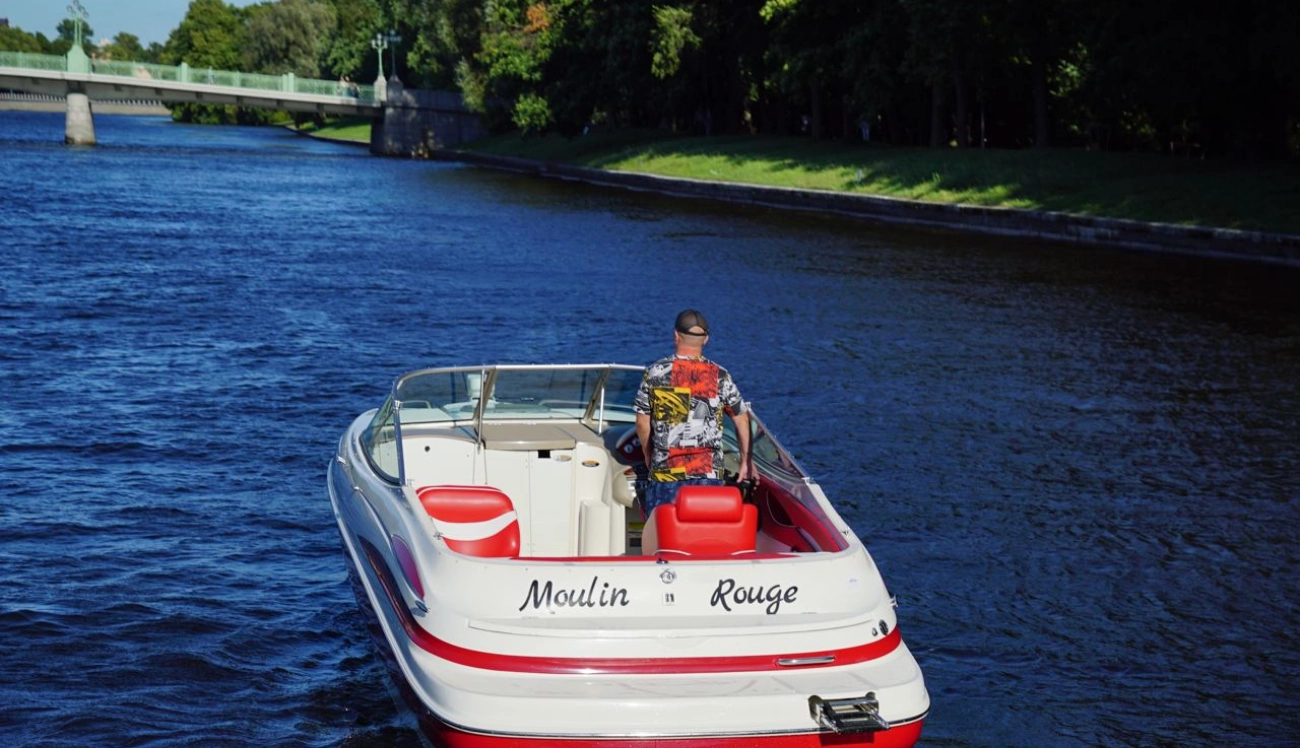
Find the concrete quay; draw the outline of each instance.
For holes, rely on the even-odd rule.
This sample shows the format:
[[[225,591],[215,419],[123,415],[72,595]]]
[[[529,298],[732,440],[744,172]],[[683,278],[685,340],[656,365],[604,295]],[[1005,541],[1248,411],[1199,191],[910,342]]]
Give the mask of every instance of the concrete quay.
[[[445,149],[432,152],[431,157],[557,179],[684,197],[701,198],[767,207],[832,213],[879,222],[1031,239],[1268,263],[1300,268],[1300,235],[1156,223],[1022,209],[934,203],[868,195],[706,181],[624,172],[613,172],[565,164]]]

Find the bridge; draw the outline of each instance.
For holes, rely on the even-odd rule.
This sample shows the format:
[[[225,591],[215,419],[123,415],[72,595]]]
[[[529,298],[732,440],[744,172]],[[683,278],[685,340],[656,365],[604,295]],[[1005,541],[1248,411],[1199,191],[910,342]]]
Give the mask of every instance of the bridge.
[[[386,155],[406,155],[470,140],[483,134],[476,116],[467,110],[459,94],[405,89],[395,77],[387,81],[380,77],[374,85],[301,78],[292,74],[268,75],[149,63],[91,59],[75,44],[66,56],[59,56],[0,51],[0,89],[61,96],[66,98],[65,143],[92,146],[95,140],[91,100],[147,99],[161,102],[227,105],[339,116],[370,116],[373,120],[371,150]]]

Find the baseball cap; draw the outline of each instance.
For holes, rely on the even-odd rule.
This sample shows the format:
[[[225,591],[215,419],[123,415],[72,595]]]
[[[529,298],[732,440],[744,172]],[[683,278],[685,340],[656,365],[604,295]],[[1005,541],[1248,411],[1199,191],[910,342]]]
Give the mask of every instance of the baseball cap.
[[[703,314],[696,310],[692,309],[688,309],[681,312],[676,318],[675,327],[678,332],[686,334],[693,334],[698,335],[701,333],[692,333],[690,328],[695,327],[702,329],[705,336],[709,333],[709,328],[708,323]]]

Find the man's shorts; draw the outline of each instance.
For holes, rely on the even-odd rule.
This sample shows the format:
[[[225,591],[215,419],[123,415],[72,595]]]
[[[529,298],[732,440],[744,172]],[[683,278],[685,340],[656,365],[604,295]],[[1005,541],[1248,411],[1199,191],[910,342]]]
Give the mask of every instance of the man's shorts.
[[[677,481],[658,481],[650,480],[646,482],[642,497],[642,507],[643,515],[647,520],[655,508],[664,504],[670,504],[675,502],[679,487],[689,485],[723,485],[723,480],[712,478],[694,478]]]

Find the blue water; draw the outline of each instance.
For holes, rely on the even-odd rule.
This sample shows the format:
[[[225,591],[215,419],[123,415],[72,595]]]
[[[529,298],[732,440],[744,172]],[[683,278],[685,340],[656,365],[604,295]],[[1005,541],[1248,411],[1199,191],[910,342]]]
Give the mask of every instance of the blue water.
[[[395,703],[354,601],[324,485],[324,468],[348,420],[379,402],[396,373],[419,366],[502,361],[648,361],[668,350],[672,315],[687,305],[705,310],[715,332],[709,352],[733,371],[745,395],[866,540],[899,600],[903,633],[923,666],[934,702],[924,746],[1286,746],[1300,733],[1297,537],[1300,449],[1300,272],[1272,267],[893,229],[848,220],[593,189],[452,165],[371,158],[361,149],[311,141],[275,129],[180,127],[160,118],[98,116],[98,148],[63,147],[61,114],[0,113],[0,746],[418,746],[410,716]]]

